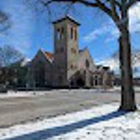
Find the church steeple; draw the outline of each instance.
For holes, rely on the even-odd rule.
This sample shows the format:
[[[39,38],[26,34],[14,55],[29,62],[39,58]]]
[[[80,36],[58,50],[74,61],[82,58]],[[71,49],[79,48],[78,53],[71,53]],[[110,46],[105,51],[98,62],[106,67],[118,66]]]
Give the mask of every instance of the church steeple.
[[[68,20],[74,23],[78,26],[80,26],[80,23],[79,23],[75,20],[71,18],[71,17],[67,15],[66,17],[60,19],[53,22],[53,24],[58,24],[58,23],[63,21]]]
[[[56,72],[55,77],[56,83],[66,86],[68,85],[69,78],[77,71],[78,52],[78,33],[77,35],[78,30],[77,28],[80,24],[68,16],[66,17],[61,19],[54,22],[53,21],[54,29],[54,69]]]

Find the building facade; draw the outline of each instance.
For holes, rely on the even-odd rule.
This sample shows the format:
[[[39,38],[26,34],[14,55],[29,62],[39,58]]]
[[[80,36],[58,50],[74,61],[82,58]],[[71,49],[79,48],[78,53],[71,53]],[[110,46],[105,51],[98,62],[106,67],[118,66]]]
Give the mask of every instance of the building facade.
[[[97,67],[96,67],[88,49],[84,48],[83,50],[79,50],[78,43],[78,27],[80,24],[71,18],[70,17],[66,17],[64,18],[59,20],[55,22],[53,22],[54,30],[54,53],[47,52],[42,50],[39,50],[35,57],[34,57],[30,63],[29,72],[30,78],[29,83],[30,87],[31,85],[37,87],[72,87],[89,87],[87,88],[93,87],[96,85],[95,78],[97,78],[94,74],[101,75],[101,73],[97,72]],[[102,77],[103,82],[111,74],[107,72],[103,72],[106,73],[106,76]],[[109,81],[105,83],[109,85],[107,86],[109,86],[113,85]]]
[[[108,67],[103,66],[99,65],[100,66],[96,66],[96,70],[94,71],[92,77],[93,75],[93,83],[94,87],[101,88],[102,88],[106,89],[114,86],[114,73],[110,71],[110,68]]]

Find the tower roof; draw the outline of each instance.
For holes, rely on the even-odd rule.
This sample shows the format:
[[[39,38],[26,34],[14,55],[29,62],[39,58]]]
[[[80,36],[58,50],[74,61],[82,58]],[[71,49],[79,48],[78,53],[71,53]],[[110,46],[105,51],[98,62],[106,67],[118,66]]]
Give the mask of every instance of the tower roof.
[[[80,26],[80,24],[76,21],[70,17],[68,16],[65,17],[60,19],[53,22],[53,24],[56,24],[65,20],[69,20],[73,22],[78,26]]]

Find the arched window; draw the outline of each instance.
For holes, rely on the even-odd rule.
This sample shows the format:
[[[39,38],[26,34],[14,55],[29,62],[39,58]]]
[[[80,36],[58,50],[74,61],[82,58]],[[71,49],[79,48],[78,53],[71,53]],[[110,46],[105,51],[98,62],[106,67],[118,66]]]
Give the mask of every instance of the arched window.
[[[71,28],[71,39],[73,39],[73,28]]]
[[[61,31],[61,39],[64,39],[64,28],[62,26]]]
[[[61,85],[63,82],[63,77],[61,76],[59,76],[59,81]]]
[[[57,40],[61,40],[60,39],[61,36],[59,35],[61,35],[60,30],[61,29],[57,29]]]
[[[90,67],[90,63],[86,58],[85,64],[86,68],[89,68]]]
[[[77,40],[77,30],[75,28],[75,40]]]
[[[95,86],[98,86],[98,79],[95,79]]]
[[[97,74],[94,78],[94,82],[95,86],[98,86],[98,78]]]

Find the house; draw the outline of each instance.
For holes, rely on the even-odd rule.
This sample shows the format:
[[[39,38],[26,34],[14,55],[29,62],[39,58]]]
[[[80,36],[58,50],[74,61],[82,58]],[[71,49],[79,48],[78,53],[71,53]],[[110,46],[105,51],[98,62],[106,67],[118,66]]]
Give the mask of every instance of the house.
[[[110,72],[110,68],[106,66],[99,65],[95,67],[97,68],[96,69],[93,73],[93,83],[94,87],[109,88],[114,86],[114,74],[111,70]]]

